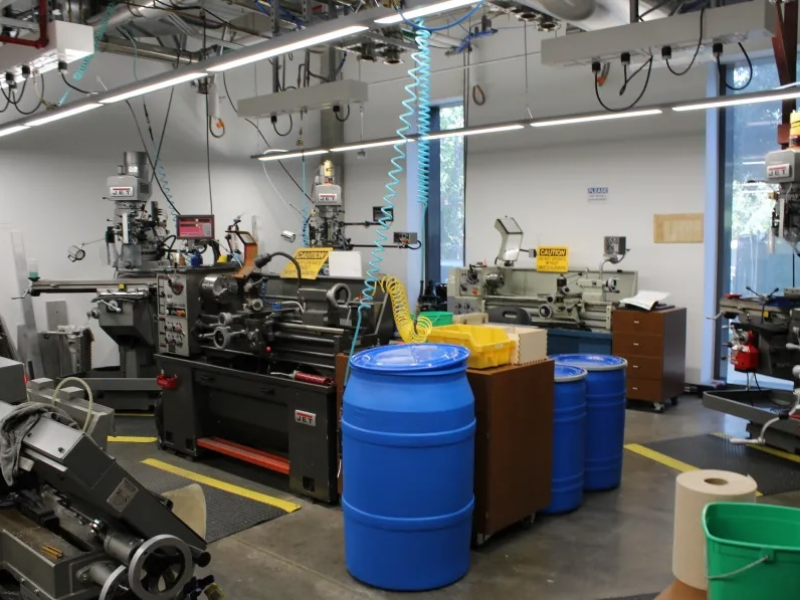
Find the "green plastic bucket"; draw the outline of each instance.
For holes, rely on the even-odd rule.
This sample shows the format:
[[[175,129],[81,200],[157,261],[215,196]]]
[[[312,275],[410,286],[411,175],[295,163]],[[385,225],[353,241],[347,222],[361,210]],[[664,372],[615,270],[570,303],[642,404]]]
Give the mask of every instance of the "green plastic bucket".
[[[707,567],[709,600],[800,600],[800,509],[762,504],[742,503],[710,503],[703,510],[703,525],[707,540]]]
[[[453,324],[453,313],[444,311],[422,311],[419,316],[424,316],[431,320],[433,326],[436,327],[444,326]]]

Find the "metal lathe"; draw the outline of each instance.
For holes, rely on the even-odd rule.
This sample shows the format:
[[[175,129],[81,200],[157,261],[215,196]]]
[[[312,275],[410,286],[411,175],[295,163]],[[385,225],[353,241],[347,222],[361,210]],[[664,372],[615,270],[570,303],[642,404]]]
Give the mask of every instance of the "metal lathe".
[[[41,406],[44,413],[23,437],[17,452],[18,470],[3,469],[3,477],[0,481],[0,569],[15,586],[2,585],[24,600],[194,600],[202,584],[194,576],[195,567],[205,567],[211,562],[204,540],[171,512],[167,501],[149,492],[99,447],[89,435],[66,420],[48,418],[53,408],[47,405],[24,403],[15,406],[4,401],[5,395],[0,391],[0,428],[6,433],[8,424],[18,416],[18,412]],[[15,365],[5,365],[2,369],[15,369]]]
[[[156,410],[161,447],[193,458],[216,452],[289,477],[290,491],[329,503],[337,502],[337,421],[334,379],[336,354],[388,342],[393,332],[392,312],[383,293],[376,294],[371,310],[364,312],[360,333],[353,345],[359,297],[364,284],[361,278],[301,277],[301,266],[289,254],[277,253],[256,257],[253,270],[226,265],[179,269],[158,275],[158,362],[164,394]],[[288,278],[266,272],[266,266],[276,258],[289,262]]]

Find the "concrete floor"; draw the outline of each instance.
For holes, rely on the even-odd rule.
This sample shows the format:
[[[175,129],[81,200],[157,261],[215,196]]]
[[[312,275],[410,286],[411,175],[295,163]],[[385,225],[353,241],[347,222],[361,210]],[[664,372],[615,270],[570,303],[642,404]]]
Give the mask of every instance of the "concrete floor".
[[[518,528],[492,538],[487,544],[474,552],[470,573],[457,584],[435,592],[415,594],[414,599],[530,598],[592,600],[658,592],[671,583],[672,521],[675,471],[638,455],[625,452],[623,484],[617,491],[588,495],[581,509],[563,517],[539,517],[529,530]],[[211,546],[213,560],[210,568],[231,600],[270,599],[306,599],[384,598],[398,595],[367,588],[350,577],[344,566],[342,520],[340,509],[316,505],[267,487],[261,490],[275,496],[294,499],[304,507],[300,510],[217,542]],[[686,398],[676,407],[661,415],[631,410],[627,411],[626,442],[637,443],[716,432],[744,433],[744,421],[704,409],[698,398]],[[800,507],[800,492],[765,497],[764,501]],[[132,457],[143,450],[115,443],[111,453]],[[201,472],[206,466],[161,456],[166,460]],[[245,483],[235,477],[225,477],[234,483]]]

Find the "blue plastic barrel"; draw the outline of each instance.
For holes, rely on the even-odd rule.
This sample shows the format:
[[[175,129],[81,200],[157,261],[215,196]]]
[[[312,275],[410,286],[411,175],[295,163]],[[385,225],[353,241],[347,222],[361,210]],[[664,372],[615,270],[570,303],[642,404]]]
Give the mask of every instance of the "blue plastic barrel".
[[[468,350],[460,346],[441,344],[409,344],[374,348],[359,353],[351,359],[351,375],[344,394],[341,426],[343,449],[343,499],[346,567],[355,578],[372,586],[388,590],[415,591],[444,587],[463,577],[469,569],[472,524],[475,420],[474,398],[466,376]]]
[[[550,505],[542,512],[546,514],[559,514],[573,511],[581,505],[583,499],[586,433],[586,383],[587,371],[577,367],[555,364],[553,448],[551,499]]]
[[[588,373],[586,380],[586,393],[587,409],[584,486],[585,491],[599,491],[613,489],[620,485],[622,474],[626,396],[626,360],[617,356],[586,354],[562,354],[550,357],[558,363],[585,369]]]

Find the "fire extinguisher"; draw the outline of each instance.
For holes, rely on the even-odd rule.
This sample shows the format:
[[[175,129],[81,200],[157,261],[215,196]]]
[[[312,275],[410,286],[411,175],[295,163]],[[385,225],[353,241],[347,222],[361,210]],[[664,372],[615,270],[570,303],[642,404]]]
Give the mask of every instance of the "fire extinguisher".
[[[759,363],[758,350],[755,344],[755,336],[753,332],[749,331],[736,331],[731,343],[730,361],[736,371],[745,372],[752,372],[756,370]]]

